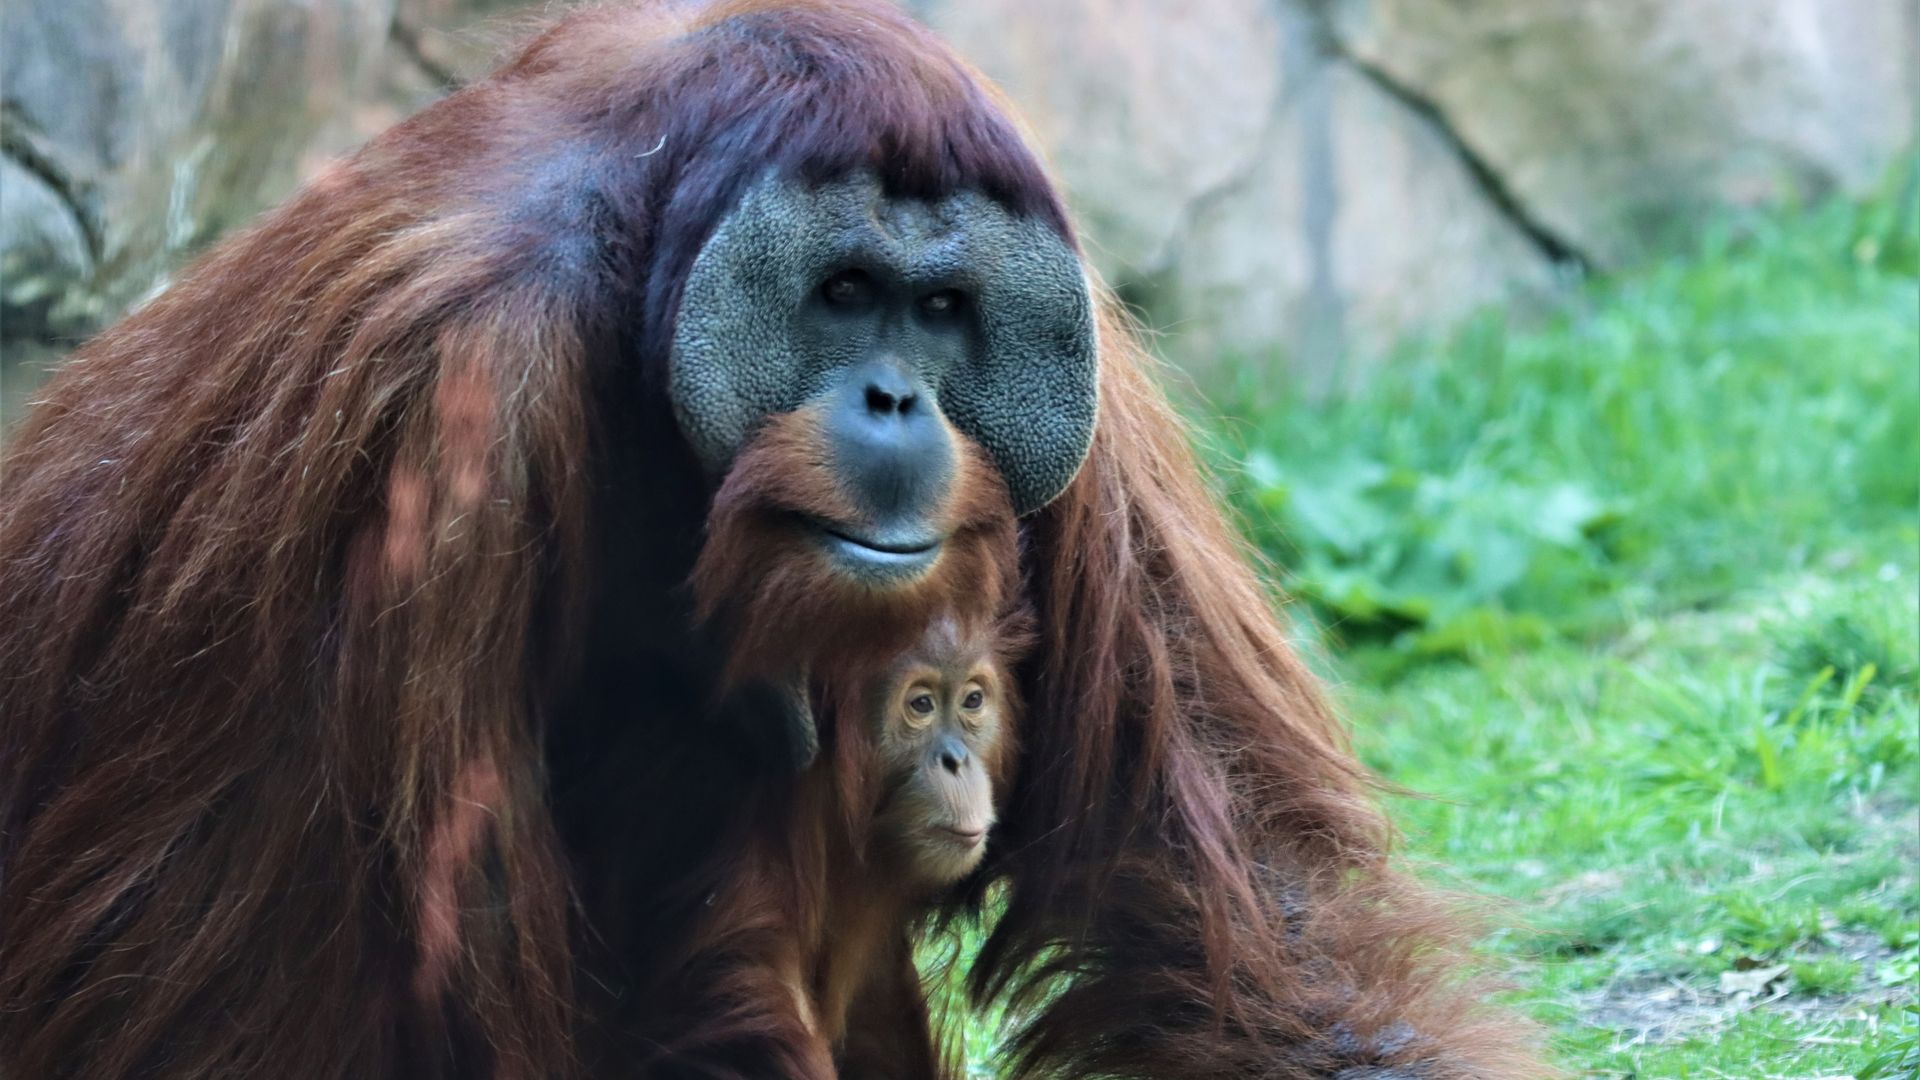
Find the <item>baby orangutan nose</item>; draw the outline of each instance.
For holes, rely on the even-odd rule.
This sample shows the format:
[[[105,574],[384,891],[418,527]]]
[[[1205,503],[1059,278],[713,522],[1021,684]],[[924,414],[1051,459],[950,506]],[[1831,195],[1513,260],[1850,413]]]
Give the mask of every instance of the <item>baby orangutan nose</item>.
[[[960,689],[957,699],[951,687],[946,687],[947,709],[935,711],[941,722],[920,767],[921,781],[938,795],[939,811],[925,828],[933,843],[959,846],[962,857],[977,859],[994,818],[991,781],[979,757],[967,743],[968,719],[974,720],[974,738],[989,742],[997,736],[979,732],[981,714],[987,710],[989,694],[979,683],[992,681],[984,671],[971,683]],[[964,701],[976,694],[980,703],[969,713]],[[930,876],[940,876],[942,869],[929,866]],[[933,693],[937,704],[943,695]]]

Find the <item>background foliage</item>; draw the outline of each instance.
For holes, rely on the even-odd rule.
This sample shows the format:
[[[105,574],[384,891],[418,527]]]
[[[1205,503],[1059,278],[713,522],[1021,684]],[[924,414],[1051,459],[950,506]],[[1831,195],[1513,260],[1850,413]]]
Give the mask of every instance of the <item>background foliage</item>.
[[[1571,310],[1543,325],[1516,326],[1494,310],[1443,341],[1409,345],[1361,389],[1330,403],[1261,394],[1250,377],[1203,434],[1230,500],[1297,600],[1288,611],[1341,696],[1363,754],[1407,795],[1393,798],[1409,854],[1445,884],[1501,899],[1487,949],[1512,967],[1518,1001],[1549,1025],[1561,1061],[1578,1075],[1601,1077],[1915,1077],[1920,1055],[1920,690],[1920,232],[1910,169],[1875,198],[1723,218],[1685,255],[1589,285]],[[994,1016],[976,1017],[969,1044],[980,1075],[992,1075]]]

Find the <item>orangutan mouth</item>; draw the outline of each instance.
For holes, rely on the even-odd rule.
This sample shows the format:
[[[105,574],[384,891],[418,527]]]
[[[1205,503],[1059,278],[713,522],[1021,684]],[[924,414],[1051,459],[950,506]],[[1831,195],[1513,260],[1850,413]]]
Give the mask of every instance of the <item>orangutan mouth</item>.
[[[857,534],[843,525],[814,519],[810,523],[837,557],[854,566],[891,573],[914,572],[930,567],[937,560],[946,537],[937,535],[886,532],[881,535]]]

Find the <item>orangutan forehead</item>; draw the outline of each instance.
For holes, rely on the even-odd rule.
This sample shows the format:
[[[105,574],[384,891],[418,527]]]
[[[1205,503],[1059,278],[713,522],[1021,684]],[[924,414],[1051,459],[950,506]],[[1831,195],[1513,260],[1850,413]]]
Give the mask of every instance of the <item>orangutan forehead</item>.
[[[964,360],[896,356],[934,394],[941,412],[986,451],[1006,481],[1018,513],[1036,510],[1066,486],[1088,451],[1095,416],[1096,342],[1091,298],[1084,270],[1073,248],[1043,219],[1016,213],[978,192],[963,192],[933,200],[891,197],[867,174],[815,185],[769,173],[751,186],[707,241],[689,271],[671,341],[670,386],[677,418],[688,441],[711,470],[723,472],[757,423],[766,416],[792,410],[822,391],[836,374],[863,359],[852,344],[797,334],[795,314],[829,274],[854,268],[910,292],[956,289],[965,294],[975,322]]]
[[[901,659],[913,671],[934,672],[949,676],[964,676],[974,669],[989,665],[992,658],[993,642],[990,624],[980,620],[961,620],[949,611],[936,616],[931,620],[919,640]]]

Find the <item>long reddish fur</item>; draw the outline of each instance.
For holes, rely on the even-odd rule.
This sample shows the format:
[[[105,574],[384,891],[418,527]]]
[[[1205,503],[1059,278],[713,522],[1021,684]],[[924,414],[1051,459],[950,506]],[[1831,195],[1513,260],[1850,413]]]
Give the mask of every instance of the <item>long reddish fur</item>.
[[[870,168],[898,196],[981,189],[1071,236],[1057,197],[992,91],[934,39],[881,0],[747,0],[607,7],[569,15],[495,75],[402,124],[187,270],[170,290],[83,348],[53,379],[8,448],[0,541],[0,1072],[33,1077],[565,1076],[579,1030],[567,867],[548,806],[540,735],[573,688],[583,614],[596,582],[597,488],[623,431],[664,422],[662,358],[688,264],[742,186],[770,168],[814,179]],[[976,994],[1014,1003],[1013,1066],[1021,1075],[1312,1076],[1418,1061],[1422,1079],[1540,1076],[1523,1023],[1480,1007],[1481,989],[1463,980],[1456,921],[1386,861],[1390,838],[1363,769],[1284,636],[1248,551],[1232,535],[1129,327],[1103,296],[1099,424],[1091,457],[1067,493],[1022,526],[1041,645],[1021,681],[1033,715],[988,878],[1006,882],[1006,905],[970,978]]]

